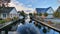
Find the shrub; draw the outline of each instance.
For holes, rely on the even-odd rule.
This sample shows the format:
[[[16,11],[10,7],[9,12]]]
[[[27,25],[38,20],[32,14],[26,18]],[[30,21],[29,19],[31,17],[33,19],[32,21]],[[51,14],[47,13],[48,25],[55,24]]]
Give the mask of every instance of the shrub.
[[[42,16],[42,13],[37,14],[40,16]]]
[[[8,22],[12,20],[11,18],[6,18],[5,20]]]
[[[17,17],[13,17],[13,20],[17,20],[19,18]]]
[[[44,16],[48,16],[48,13],[44,13]]]
[[[24,18],[25,16],[26,15],[24,11],[22,10],[20,13]]]
[[[52,22],[50,21],[48,21],[48,24],[52,24]]]
[[[6,22],[6,20],[0,20],[0,24],[2,24]]]
[[[32,16],[32,13],[29,13],[30,16]]]
[[[57,11],[53,13],[53,16],[56,18],[60,18],[60,12],[58,11]]]
[[[33,16],[39,15],[37,13],[33,13]]]

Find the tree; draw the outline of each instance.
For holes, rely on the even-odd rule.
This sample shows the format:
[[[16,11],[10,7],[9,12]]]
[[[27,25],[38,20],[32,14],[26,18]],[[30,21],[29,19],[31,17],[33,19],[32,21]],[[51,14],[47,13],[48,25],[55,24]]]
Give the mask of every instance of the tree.
[[[33,13],[34,16],[38,15],[36,14],[38,13]]]
[[[53,13],[53,16],[56,18],[60,18],[60,12],[58,11],[57,11]]]
[[[8,8],[8,2],[9,4],[11,0],[0,0],[0,5],[1,3],[0,7],[2,4],[2,8],[4,3],[5,8],[7,6]]]
[[[6,1],[5,4],[6,2],[6,6],[7,8],[11,0],[4,0]]]
[[[42,13],[37,14],[40,16],[42,16]]]
[[[32,13],[29,13],[30,16],[32,16]]]
[[[26,15],[24,11],[23,10],[19,13],[25,18],[25,14]]]

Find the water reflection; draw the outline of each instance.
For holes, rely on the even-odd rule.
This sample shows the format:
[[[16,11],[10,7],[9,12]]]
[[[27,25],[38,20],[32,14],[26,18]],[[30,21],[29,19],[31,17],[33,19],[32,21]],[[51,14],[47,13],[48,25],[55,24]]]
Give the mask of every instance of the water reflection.
[[[40,34],[38,27],[37,29],[36,26],[32,23],[26,23],[21,25],[17,28],[17,32],[21,34]]]
[[[30,20],[30,17],[28,15],[27,18],[25,19],[25,24],[24,25],[21,23],[18,25],[18,29],[17,30],[18,32],[21,32],[22,34],[25,34],[26,33],[27,34],[27,32],[24,32],[24,30],[23,29],[25,28],[28,29],[28,28],[33,30],[31,30],[31,33],[30,33],[30,31],[29,31],[29,34],[32,34],[32,32],[34,32],[34,34],[36,34],[36,32],[35,31],[37,31],[39,33],[40,32],[40,34],[59,34],[59,32],[57,32],[51,29],[48,29],[48,27],[43,26],[40,24],[37,27],[34,23],[36,21]],[[47,32],[45,33],[43,32],[44,27],[45,27],[45,28]],[[23,30],[23,32],[21,30]],[[26,27],[26,26],[28,26]],[[40,28],[39,28],[40,27]],[[26,30],[25,31],[26,31]],[[24,32],[24,33],[23,33]]]

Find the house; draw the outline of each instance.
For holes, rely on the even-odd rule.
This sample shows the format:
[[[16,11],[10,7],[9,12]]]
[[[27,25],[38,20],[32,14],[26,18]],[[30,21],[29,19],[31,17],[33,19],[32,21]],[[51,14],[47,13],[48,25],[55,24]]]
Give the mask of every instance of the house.
[[[39,14],[40,13],[45,14],[43,13],[48,13],[48,16],[45,18],[53,18],[53,14],[54,10],[50,7],[46,8],[36,8],[36,12]]]
[[[5,18],[9,18],[18,17],[19,16],[15,7],[0,7],[0,18],[5,19]]]

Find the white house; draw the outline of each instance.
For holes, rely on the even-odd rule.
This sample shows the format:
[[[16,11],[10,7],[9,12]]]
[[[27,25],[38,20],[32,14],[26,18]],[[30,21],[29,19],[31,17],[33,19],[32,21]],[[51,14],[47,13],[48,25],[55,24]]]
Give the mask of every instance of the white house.
[[[53,14],[54,10],[50,7],[46,8],[36,8],[36,12],[39,13],[43,13],[41,14],[48,13],[48,16],[45,18],[53,18]]]
[[[0,18],[4,19],[7,18],[19,17],[19,16],[15,7],[0,7]]]

